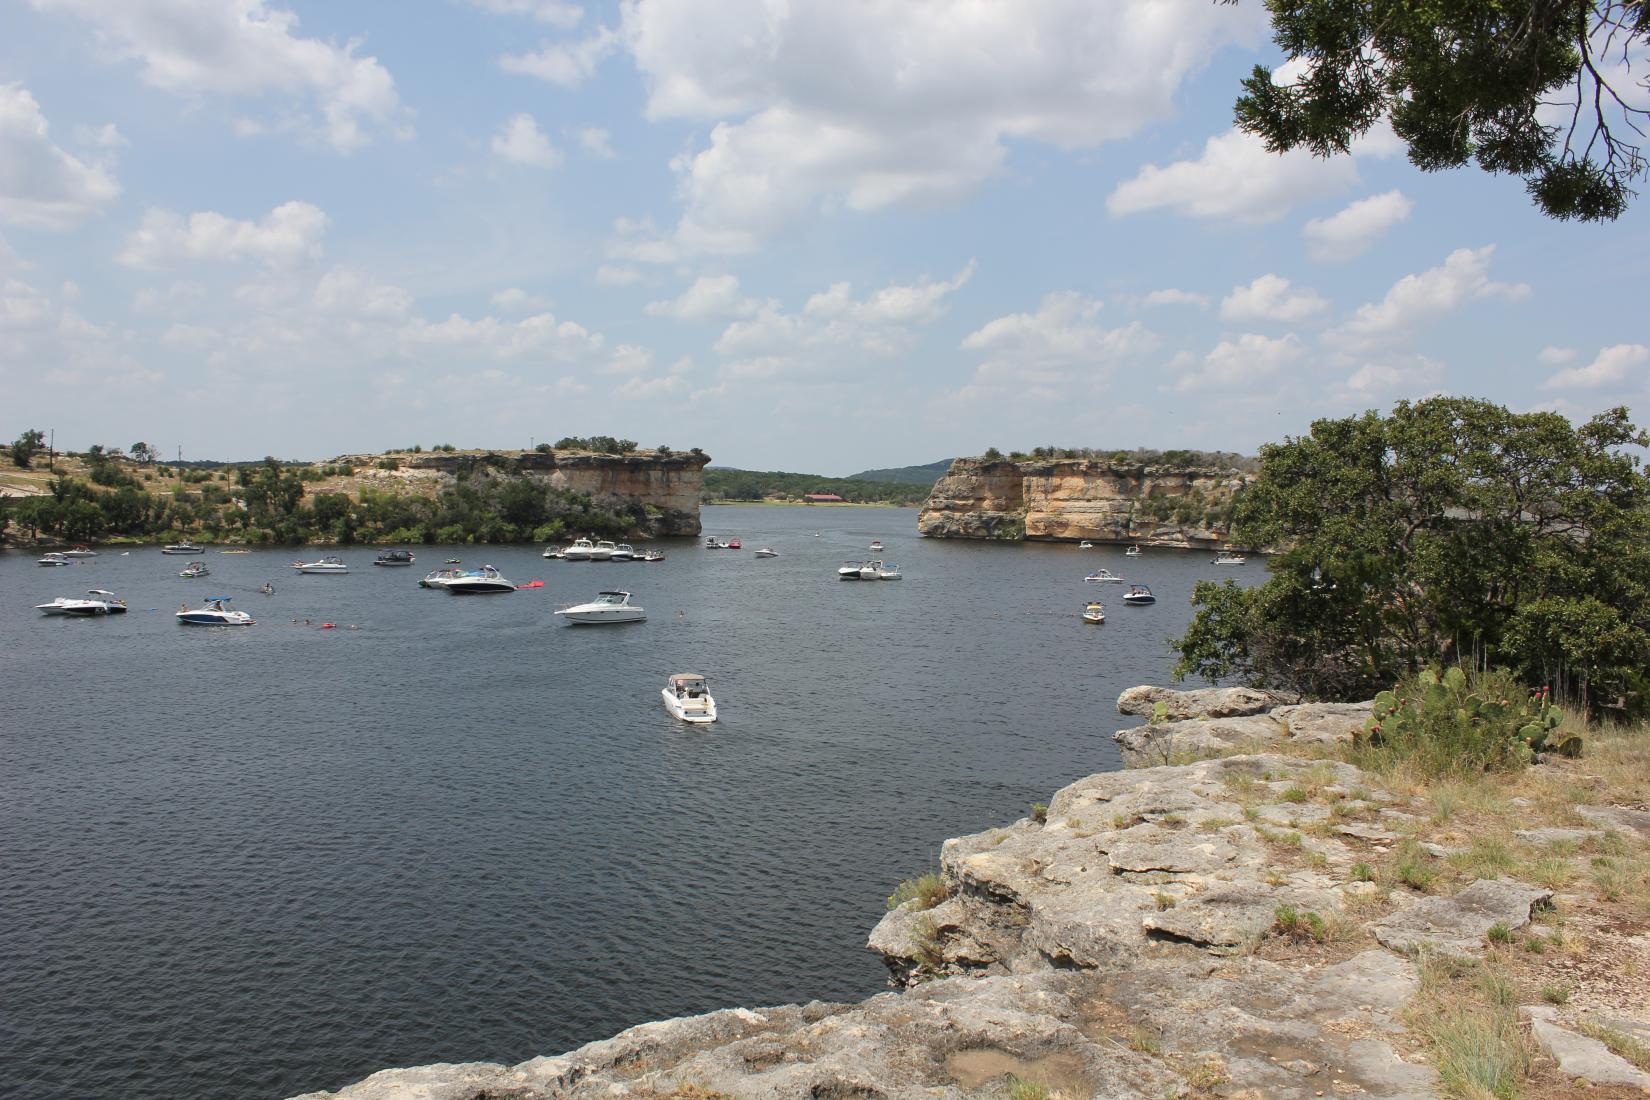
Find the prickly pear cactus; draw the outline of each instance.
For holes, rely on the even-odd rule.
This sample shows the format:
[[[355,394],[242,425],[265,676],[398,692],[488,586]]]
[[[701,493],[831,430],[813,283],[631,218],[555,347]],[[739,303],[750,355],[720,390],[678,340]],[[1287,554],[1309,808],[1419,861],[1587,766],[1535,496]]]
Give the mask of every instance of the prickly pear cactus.
[[[1364,733],[1366,744],[1416,746],[1442,739],[1454,744],[1492,747],[1495,758],[1527,762],[1537,753],[1579,756],[1583,747],[1579,735],[1557,733],[1563,719],[1562,710],[1551,702],[1544,688],[1533,695],[1509,698],[1483,692],[1483,685],[1495,686],[1494,678],[1479,677],[1477,691],[1463,670],[1451,667],[1441,675],[1430,668],[1419,673],[1413,682],[1376,695]]]

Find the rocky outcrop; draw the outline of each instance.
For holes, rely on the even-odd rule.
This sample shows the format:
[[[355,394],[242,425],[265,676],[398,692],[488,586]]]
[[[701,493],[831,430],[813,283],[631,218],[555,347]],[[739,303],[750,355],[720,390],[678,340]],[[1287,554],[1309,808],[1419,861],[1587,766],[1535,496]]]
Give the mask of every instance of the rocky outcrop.
[[[1247,688],[1222,688],[1179,691],[1152,686],[1141,686],[1122,691],[1116,704],[1121,713],[1151,717],[1147,724],[1119,730],[1112,735],[1127,766],[1138,767],[1220,755],[1243,749],[1261,750],[1285,741],[1322,745],[1351,742],[1372,714],[1372,704],[1296,703],[1293,696]]]
[[[1225,548],[1232,502],[1252,476],[1235,469],[1173,467],[1090,459],[1009,460],[960,457],[934,487],[918,518],[919,534],[936,537],[1012,540],[1088,540],[1195,548]]]
[[[394,487],[427,491],[450,486],[462,476],[522,476],[541,481],[558,490],[590,496],[598,506],[619,510],[642,510],[642,532],[650,536],[693,536],[701,532],[699,507],[703,488],[703,468],[711,459],[702,453],[678,452],[666,454],[650,451],[620,455],[570,451],[489,452],[436,452],[402,455],[388,461],[374,456],[347,456],[335,460],[356,466],[356,477]]]

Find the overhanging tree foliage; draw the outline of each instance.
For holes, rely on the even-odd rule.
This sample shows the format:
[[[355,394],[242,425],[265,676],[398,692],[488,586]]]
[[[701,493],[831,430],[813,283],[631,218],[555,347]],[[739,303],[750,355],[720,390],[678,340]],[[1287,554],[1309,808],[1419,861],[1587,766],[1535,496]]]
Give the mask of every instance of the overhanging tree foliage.
[[[1650,82],[1645,75],[1644,51],[1650,36],[1650,5],[1643,0],[1267,0],[1277,45],[1307,68],[1296,82],[1280,87],[1266,68],[1255,68],[1236,107],[1238,126],[1262,138],[1275,153],[1304,146],[1322,157],[1347,152],[1352,140],[1387,115],[1415,165],[1427,171],[1461,167],[1475,160],[1484,170],[1521,176],[1536,203],[1551,217],[1600,221],[1618,218],[1635,192],[1629,186],[1647,170],[1638,142],[1650,113]]]
[[[1650,482],[1628,449],[1650,442],[1617,407],[1577,427],[1556,413],[1517,414],[1485,401],[1439,397],[1357,417],[1315,422],[1309,435],[1262,449],[1260,475],[1238,502],[1233,533],[1240,542],[1282,547],[1268,563],[1270,578],[1257,589],[1201,582],[1194,593],[1195,619],[1179,642],[1179,674],[1240,678],[1328,698],[1367,698],[1404,675],[1439,661],[1510,667],[1531,685],[1543,684],[1588,708],[1648,709],[1639,683],[1650,662]]]

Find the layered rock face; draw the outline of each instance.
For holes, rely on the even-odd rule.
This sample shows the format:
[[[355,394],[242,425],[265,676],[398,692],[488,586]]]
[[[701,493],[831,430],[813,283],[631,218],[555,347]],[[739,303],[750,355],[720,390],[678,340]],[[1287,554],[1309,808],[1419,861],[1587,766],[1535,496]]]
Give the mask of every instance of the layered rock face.
[[[1234,469],[1153,466],[1088,459],[1018,461],[960,457],[937,483],[918,517],[918,531],[926,536],[1010,540],[1088,540],[1196,548],[1221,548],[1227,545],[1226,518],[1236,494],[1249,482],[1251,476]]]
[[[692,536],[701,533],[699,508],[703,487],[703,468],[711,460],[704,454],[647,452],[618,455],[563,451],[526,452],[428,453],[401,456],[401,468],[391,471],[377,470],[371,457],[355,459],[361,476],[392,481],[452,481],[463,470],[477,468],[543,480],[556,489],[590,495],[598,505],[623,507],[637,503],[649,509],[649,536]]]

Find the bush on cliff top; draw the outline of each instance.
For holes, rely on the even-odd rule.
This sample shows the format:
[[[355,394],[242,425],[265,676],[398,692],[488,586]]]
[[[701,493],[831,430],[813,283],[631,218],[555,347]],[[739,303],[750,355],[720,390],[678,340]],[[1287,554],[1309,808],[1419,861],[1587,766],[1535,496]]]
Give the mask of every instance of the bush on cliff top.
[[[1240,679],[1329,699],[1366,698],[1433,663],[1508,667],[1526,686],[1549,686],[1555,698],[1591,711],[1645,712],[1641,670],[1650,665],[1650,487],[1633,450],[1650,442],[1619,407],[1577,426],[1556,412],[1515,413],[1491,403],[1463,398],[1437,398],[1349,418],[1314,422],[1310,435],[1263,448],[1260,475],[1236,503],[1233,535],[1240,544],[1278,546],[1266,583],[1254,589],[1200,582],[1192,596],[1197,615],[1180,639],[1177,675]]]

